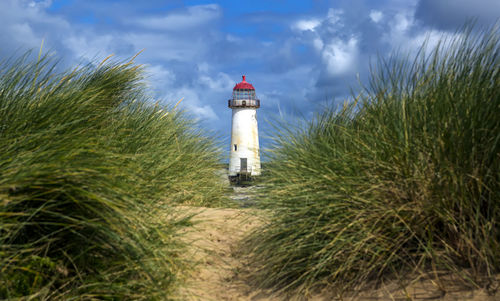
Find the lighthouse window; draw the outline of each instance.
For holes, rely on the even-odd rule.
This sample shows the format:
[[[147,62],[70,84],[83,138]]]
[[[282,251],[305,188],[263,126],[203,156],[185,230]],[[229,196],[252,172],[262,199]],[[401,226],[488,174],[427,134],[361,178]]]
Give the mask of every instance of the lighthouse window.
[[[255,99],[256,95],[254,90],[244,89],[246,90],[240,89],[242,90],[237,90],[233,91],[233,99]]]
[[[234,151],[237,151],[237,144],[234,144]]]

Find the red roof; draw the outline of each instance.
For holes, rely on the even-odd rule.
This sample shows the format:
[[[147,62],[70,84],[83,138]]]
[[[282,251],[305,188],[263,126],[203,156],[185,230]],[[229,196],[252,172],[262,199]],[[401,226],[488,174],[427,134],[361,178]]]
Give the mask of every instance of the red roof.
[[[246,82],[246,78],[244,74],[242,77],[242,82],[239,83],[234,86],[233,90],[239,90],[244,89],[255,90],[253,86],[250,83]]]

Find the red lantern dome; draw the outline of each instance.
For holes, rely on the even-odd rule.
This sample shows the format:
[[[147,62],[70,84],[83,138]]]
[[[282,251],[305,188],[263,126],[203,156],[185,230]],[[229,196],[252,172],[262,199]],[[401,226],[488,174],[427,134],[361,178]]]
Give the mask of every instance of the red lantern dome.
[[[233,90],[255,90],[251,83],[246,82],[246,77],[244,74],[242,77],[242,82],[239,83],[234,86]]]

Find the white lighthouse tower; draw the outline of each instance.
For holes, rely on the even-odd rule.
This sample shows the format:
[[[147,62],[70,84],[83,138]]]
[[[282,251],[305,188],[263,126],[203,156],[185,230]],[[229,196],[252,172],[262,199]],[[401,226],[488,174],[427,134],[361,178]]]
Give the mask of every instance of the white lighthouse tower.
[[[241,83],[236,84],[233,90],[232,99],[228,100],[228,107],[232,109],[231,147],[230,150],[229,173],[229,177],[232,182],[250,178],[261,174],[261,169],[258,130],[256,111],[260,106],[260,100],[256,98],[255,89],[250,83],[246,82],[245,76],[243,74]]]

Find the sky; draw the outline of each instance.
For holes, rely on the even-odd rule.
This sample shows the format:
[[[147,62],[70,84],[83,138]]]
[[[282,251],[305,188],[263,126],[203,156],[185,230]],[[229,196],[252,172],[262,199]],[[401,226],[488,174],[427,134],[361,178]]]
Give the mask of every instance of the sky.
[[[118,61],[129,58],[143,50],[135,60],[146,67],[146,80],[154,97],[164,103],[175,103],[181,99],[180,107],[200,122],[201,126],[215,133],[228,147],[231,124],[231,110],[226,106],[233,88],[243,74],[254,87],[262,105],[258,111],[259,129],[264,146],[272,133],[269,119],[299,117],[308,120],[325,105],[350,99],[351,91],[359,91],[359,82],[366,83],[369,75],[370,64],[395,52],[414,53],[426,39],[431,47],[444,35],[452,35],[468,20],[474,17],[476,24],[489,26],[500,18],[500,0],[295,0],[251,0],[242,1],[178,0],[0,0],[0,55],[4,58],[24,50],[43,48],[62,60],[61,65],[70,67],[83,62],[98,62],[112,53]]]

